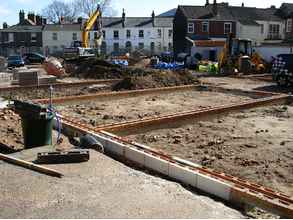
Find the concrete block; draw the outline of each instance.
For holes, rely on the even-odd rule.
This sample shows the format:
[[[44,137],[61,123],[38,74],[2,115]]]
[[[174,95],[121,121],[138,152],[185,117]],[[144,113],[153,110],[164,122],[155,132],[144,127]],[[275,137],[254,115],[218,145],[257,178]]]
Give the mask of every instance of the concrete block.
[[[145,163],[145,153],[134,148],[129,147],[125,147],[125,155],[124,153],[125,158],[126,158],[131,161],[135,162],[141,165],[144,165]]]
[[[125,148],[128,148],[123,144],[113,140],[106,140],[106,144],[105,144],[104,148],[106,152],[109,152],[119,156],[123,156]]]
[[[179,165],[170,163],[169,166],[169,177],[173,178],[176,180],[181,182],[182,183],[195,187],[197,186],[197,172],[180,166]]]
[[[214,195],[227,201],[229,201],[230,198],[231,186],[228,184],[218,180],[205,175],[200,173],[198,173],[197,178],[197,188],[203,191],[212,195]]]
[[[153,156],[149,154],[146,154],[145,159],[145,165],[146,167],[158,172],[162,174],[169,175],[169,162],[161,159],[157,157]]]

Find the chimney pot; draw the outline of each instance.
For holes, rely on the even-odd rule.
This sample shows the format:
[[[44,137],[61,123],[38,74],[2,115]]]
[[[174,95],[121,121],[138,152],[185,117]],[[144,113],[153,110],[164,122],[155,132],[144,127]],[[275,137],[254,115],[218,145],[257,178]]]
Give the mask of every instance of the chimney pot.
[[[122,23],[123,29],[125,27],[125,23],[126,17],[125,9],[123,7],[122,18]]]
[[[3,24],[3,29],[7,29],[8,27],[8,25],[5,21]]]
[[[216,15],[217,15],[217,2],[218,1],[214,0],[213,4],[213,8],[212,11],[213,9],[213,14]]]
[[[152,13],[151,17],[152,15],[152,24],[154,28],[155,25],[155,13],[153,9]]]
[[[244,7],[244,2],[242,2],[242,7]]]
[[[209,4],[209,0],[206,0],[206,2],[205,6],[208,6]]]
[[[20,10],[19,15],[19,24],[23,24],[24,20],[25,20],[25,14],[23,10]]]

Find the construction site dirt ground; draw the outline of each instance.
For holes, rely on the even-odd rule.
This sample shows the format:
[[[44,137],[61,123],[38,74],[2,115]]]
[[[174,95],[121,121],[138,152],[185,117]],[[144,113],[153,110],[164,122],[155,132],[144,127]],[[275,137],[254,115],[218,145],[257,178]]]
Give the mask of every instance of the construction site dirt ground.
[[[240,111],[226,115],[219,115],[209,119],[207,118],[186,121],[179,125],[166,125],[162,124],[159,128],[152,128],[138,129],[129,134],[126,130],[122,135],[133,141],[161,150],[171,155],[179,157],[216,170],[222,172],[272,188],[293,196],[293,139],[292,135],[293,131],[293,106],[283,105],[285,106],[276,106],[278,105]]]
[[[176,183],[130,168],[106,156],[95,151],[90,151],[90,160],[84,163],[57,165],[45,165],[64,174],[63,178],[55,178],[41,174],[13,165],[0,161],[0,218],[112,218],[246,218],[241,213],[223,203],[189,190]],[[13,156],[29,161],[34,160],[38,152],[49,150],[49,148],[36,148],[14,154]]]
[[[84,95],[102,92],[111,91],[111,83],[105,83],[97,84],[99,83],[94,84],[94,83],[90,85],[85,85],[57,87],[55,88],[53,85],[53,98],[69,96],[73,96]],[[7,91],[0,91],[0,96],[6,99],[31,100],[34,99],[48,99],[50,96],[50,92],[49,88],[34,88],[30,89],[24,88],[22,89],[13,90]]]
[[[237,103],[257,98],[249,94],[241,94],[224,92],[210,91],[200,91],[195,88],[185,91],[175,91],[162,93],[158,92],[152,95],[142,95],[134,97],[122,97],[118,98],[116,97],[97,100],[86,100],[78,101],[73,104],[67,104],[65,103],[56,107],[59,113],[75,119],[84,123],[90,124],[93,126],[100,126],[108,124],[141,119],[169,114],[195,110],[227,104]]]

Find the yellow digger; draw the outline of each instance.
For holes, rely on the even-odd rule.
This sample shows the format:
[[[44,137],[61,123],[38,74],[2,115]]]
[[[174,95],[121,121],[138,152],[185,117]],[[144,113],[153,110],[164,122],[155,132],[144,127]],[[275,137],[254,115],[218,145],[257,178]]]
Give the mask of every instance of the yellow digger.
[[[89,18],[85,23],[83,26],[82,35],[81,37],[82,41],[75,41],[71,43],[71,47],[65,48],[64,49],[63,54],[63,58],[68,61],[69,60],[75,60],[83,58],[95,57],[96,53],[94,48],[90,48],[89,41],[89,33],[91,30],[94,24],[96,23],[97,19],[101,19],[101,13],[100,6],[98,6],[96,10]],[[99,48],[101,45],[103,37],[101,31],[102,27],[101,26],[101,22],[98,22],[98,25],[97,36],[95,40],[95,47]]]
[[[223,49],[219,57],[219,70],[221,74],[232,74],[240,72],[246,74],[259,73],[263,73],[265,70],[265,63],[259,54],[252,50],[252,40],[248,39],[233,38],[233,34],[230,33],[225,44]]]

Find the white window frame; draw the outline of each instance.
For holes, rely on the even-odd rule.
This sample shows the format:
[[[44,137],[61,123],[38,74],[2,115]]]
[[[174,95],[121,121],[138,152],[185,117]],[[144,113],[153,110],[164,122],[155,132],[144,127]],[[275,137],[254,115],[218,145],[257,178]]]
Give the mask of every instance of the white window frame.
[[[209,33],[209,22],[208,21],[204,21],[203,23],[202,21],[202,32],[207,33]],[[206,25],[207,29],[205,32],[204,27]]]
[[[260,24],[261,32],[261,34],[264,34],[264,24]]]
[[[52,40],[57,41],[58,39],[58,33],[54,32],[53,34],[52,32]],[[56,36],[56,37],[55,38],[55,36]]]
[[[75,41],[77,40],[77,33],[72,33],[72,40]]]
[[[139,38],[144,38],[144,30],[140,30],[137,32],[139,32],[138,36],[139,34]],[[142,36],[141,34],[142,32]]]
[[[224,25],[224,34],[228,34],[232,32],[232,22],[225,22]],[[230,31],[228,32],[226,32],[226,25],[229,25],[230,27]]]
[[[114,30],[113,33],[113,38],[115,39],[119,39],[119,34],[120,36],[119,30]],[[118,36],[116,37],[115,38],[115,33],[118,33]]]
[[[14,42],[14,33],[8,33],[8,42]]]
[[[195,27],[193,22],[189,22],[187,26],[187,30],[189,34],[193,34],[195,31]]]
[[[127,39],[131,38],[131,30],[127,29],[126,32],[126,37]]]
[[[292,32],[293,19],[291,18],[289,19],[287,19],[286,26],[286,32],[288,33]]]
[[[31,42],[37,42],[37,33],[31,33]]]
[[[158,38],[161,38],[162,36],[162,29],[157,29]]]
[[[168,32],[168,36],[170,39],[173,38],[173,29],[169,29]]]

